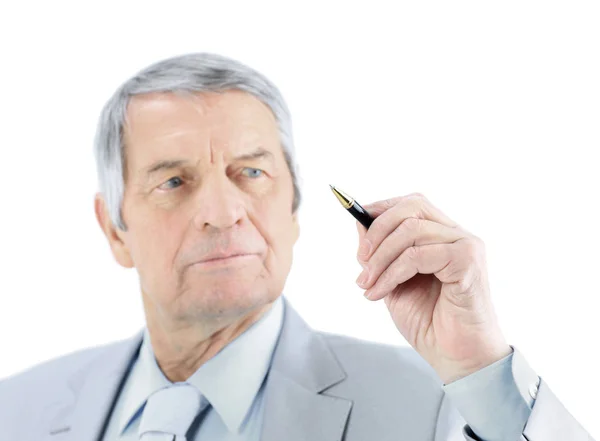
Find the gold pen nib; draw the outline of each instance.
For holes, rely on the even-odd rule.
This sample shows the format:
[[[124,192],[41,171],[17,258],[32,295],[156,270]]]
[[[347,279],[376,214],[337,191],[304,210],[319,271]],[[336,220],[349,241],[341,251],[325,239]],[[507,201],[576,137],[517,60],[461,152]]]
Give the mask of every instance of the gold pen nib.
[[[342,191],[331,185],[330,186],[330,187],[332,191],[344,208],[348,209],[349,208],[354,204],[354,199]]]

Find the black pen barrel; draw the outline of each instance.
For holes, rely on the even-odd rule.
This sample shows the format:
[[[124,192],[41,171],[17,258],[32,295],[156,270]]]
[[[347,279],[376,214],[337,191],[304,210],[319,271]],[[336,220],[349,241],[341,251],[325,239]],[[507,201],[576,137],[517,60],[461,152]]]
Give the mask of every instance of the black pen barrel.
[[[364,227],[368,229],[374,220],[367,212],[358,202],[354,201],[351,207],[347,209]]]

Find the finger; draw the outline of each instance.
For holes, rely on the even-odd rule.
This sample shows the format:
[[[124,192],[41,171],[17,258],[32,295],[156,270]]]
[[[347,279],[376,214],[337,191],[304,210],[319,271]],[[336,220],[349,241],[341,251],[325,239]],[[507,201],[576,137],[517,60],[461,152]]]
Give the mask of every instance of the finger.
[[[384,298],[398,286],[410,279],[418,273],[425,274],[436,274],[444,270],[457,256],[458,242],[448,244],[433,244],[409,247],[383,272],[373,287],[365,292],[365,296],[371,300],[375,301]],[[459,280],[453,280],[445,283],[453,283]]]
[[[369,251],[363,247],[365,246],[364,240],[367,230],[360,222],[356,221],[357,230],[359,235],[358,246],[357,256],[364,252]],[[360,259],[359,262],[360,264]]]
[[[359,234],[359,242],[363,240],[362,239],[366,233],[367,231],[367,229],[358,221],[356,221],[356,224],[357,230]]]
[[[394,206],[401,200],[411,196],[410,194],[406,196],[400,196],[392,198],[382,200],[371,203],[366,205],[362,205],[365,210],[367,210],[370,215],[375,218],[381,215],[381,214]]]
[[[407,218],[399,226],[388,235],[366,263],[362,263],[364,270],[363,274],[368,274],[368,278],[360,286],[365,289],[371,288],[383,273],[404,251],[413,246],[418,246],[438,243],[443,244],[453,243],[466,236],[460,231],[432,221],[414,218]]]
[[[394,205],[389,208],[378,216],[371,225],[362,239],[362,242],[368,250],[366,254],[362,254],[358,257],[365,262],[389,234],[393,231],[406,219],[411,217],[429,220],[453,228],[460,226],[435,207],[421,194],[418,193],[397,199]],[[392,202],[377,203],[380,211],[382,206],[390,206]]]
[[[417,192],[406,195],[377,201],[363,206],[363,208],[368,209],[369,214],[373,217],[378,217],[386,211],[400,203],[409,200],[419,200],[428,205],[431,212],[432,217],[427,219],[438,221],[440,223],[450,226],[457,224],[431,203],[423,194]]]

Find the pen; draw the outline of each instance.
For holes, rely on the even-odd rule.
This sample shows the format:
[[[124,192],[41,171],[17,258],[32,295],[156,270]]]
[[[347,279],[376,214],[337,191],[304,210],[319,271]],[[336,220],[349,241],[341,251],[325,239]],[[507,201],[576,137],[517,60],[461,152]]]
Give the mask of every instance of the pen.
[[[342,191],[331,185],[329,186],[337,198],[344,208],[361,223],[364,227],[368,229],[373,221],[374,220],[364,208],[356,201],[351,197]]]

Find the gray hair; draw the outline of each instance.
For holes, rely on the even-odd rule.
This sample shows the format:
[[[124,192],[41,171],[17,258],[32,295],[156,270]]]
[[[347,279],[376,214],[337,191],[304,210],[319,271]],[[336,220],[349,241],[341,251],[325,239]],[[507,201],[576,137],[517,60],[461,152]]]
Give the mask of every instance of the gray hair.
[[[100,191],[104,196],[111,221],[123,231],[127,230],[122,214],[122,203],[124,195],[126,164],[125,147],[123,141],[123,128],[127,121],[127,107],[131,96],[156,92],[190,93],[197,92],[223,92],[233,89],[244,91],[253,95],[270,108],[278,125],[283,152],[292,177],[294,196],[292,204],[292,214],[298,209],[301,200],[292,134],[291,115],[282,95],[274,84],[259,72],[235,60],[214,53],[194,53],[174,57],[157,62],[145,68],[121,85],[103,107],[98,123],[94,141],[94,147]]]

